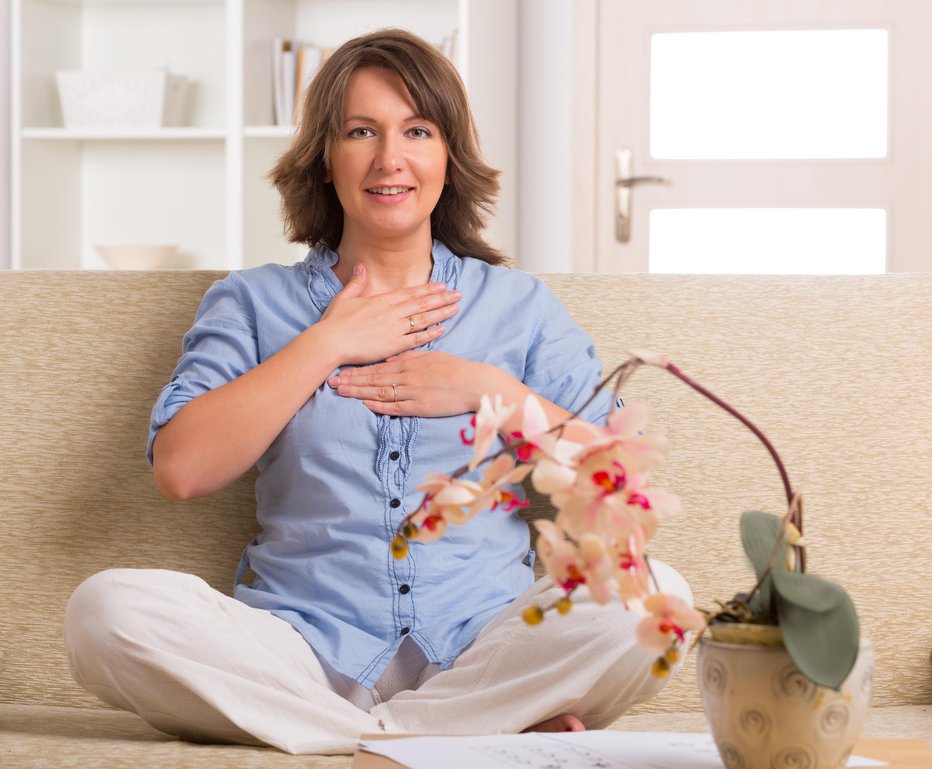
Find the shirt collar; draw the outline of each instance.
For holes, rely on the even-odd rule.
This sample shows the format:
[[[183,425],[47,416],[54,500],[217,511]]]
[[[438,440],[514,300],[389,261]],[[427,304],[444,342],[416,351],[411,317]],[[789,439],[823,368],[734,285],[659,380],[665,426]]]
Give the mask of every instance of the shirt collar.
[[[321,245],[310,250],[304,260],[304,264],[307,271],[307,288],[312,302],[319,312],[323,313],[329,305],[330,301],[344,288],[332,269],[338,259],[336,252],[327,246]],[[461,260],[457,257],[442,243],[434,239],[431,252],[433,263],[430,282],[445,282],[451,291],[457,288],[461,265]]]

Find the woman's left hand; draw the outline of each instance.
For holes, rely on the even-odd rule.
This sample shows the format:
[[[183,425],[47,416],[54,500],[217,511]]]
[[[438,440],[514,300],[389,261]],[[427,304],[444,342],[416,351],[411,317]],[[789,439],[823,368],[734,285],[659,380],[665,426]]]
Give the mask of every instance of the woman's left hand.
[[[342,396],[356,398],[375,413],[401,416],[440,417],[468,413],[478,409],[481,396],[484,392],[494,392],[499,378],[509,375],[494,366],[464,359],[451,354],[438,351],[413,350],[389,358],[384,363],[361,367],[346,367],[327,381]]]

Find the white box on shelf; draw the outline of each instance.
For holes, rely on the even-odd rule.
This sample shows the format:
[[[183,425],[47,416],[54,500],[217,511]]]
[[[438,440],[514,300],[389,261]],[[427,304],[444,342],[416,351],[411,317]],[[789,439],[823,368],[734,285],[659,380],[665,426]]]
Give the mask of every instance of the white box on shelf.
[[[140,71],[58,71],[56,76],[65,128],[156,128],[180,125],[188,81],[184,76],[171,74],[163,70]]]

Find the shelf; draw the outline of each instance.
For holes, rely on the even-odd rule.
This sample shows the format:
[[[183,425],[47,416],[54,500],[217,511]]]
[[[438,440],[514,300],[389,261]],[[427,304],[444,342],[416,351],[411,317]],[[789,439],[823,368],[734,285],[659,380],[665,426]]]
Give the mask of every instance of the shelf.
[[[26,128],[22,129],[22,138],[27,140],[100,141],[161,141],[222,140],[226,138],[224,129],[181,127],[156,129],[104,129]]]
[[[286,126],[248,126],[244,128],[244,136],[247,138],[271,138],[275,139],[282,138],[289,139],[293,137],[295,132],[293,128]]]

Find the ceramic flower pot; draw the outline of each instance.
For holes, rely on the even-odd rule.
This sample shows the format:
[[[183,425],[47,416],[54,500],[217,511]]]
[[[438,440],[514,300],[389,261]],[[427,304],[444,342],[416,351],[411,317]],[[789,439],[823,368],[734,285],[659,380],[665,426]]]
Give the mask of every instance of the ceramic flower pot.
[[[699,644],[698,663],[699,684],[705,714],[726,769],[833,769],[845,766],[862,726],[872,690],[874,655],[871,643],[862,641],[855,666],[838,691],[815,685],[800,673],[784,648],[730,643],[704,639]]]

